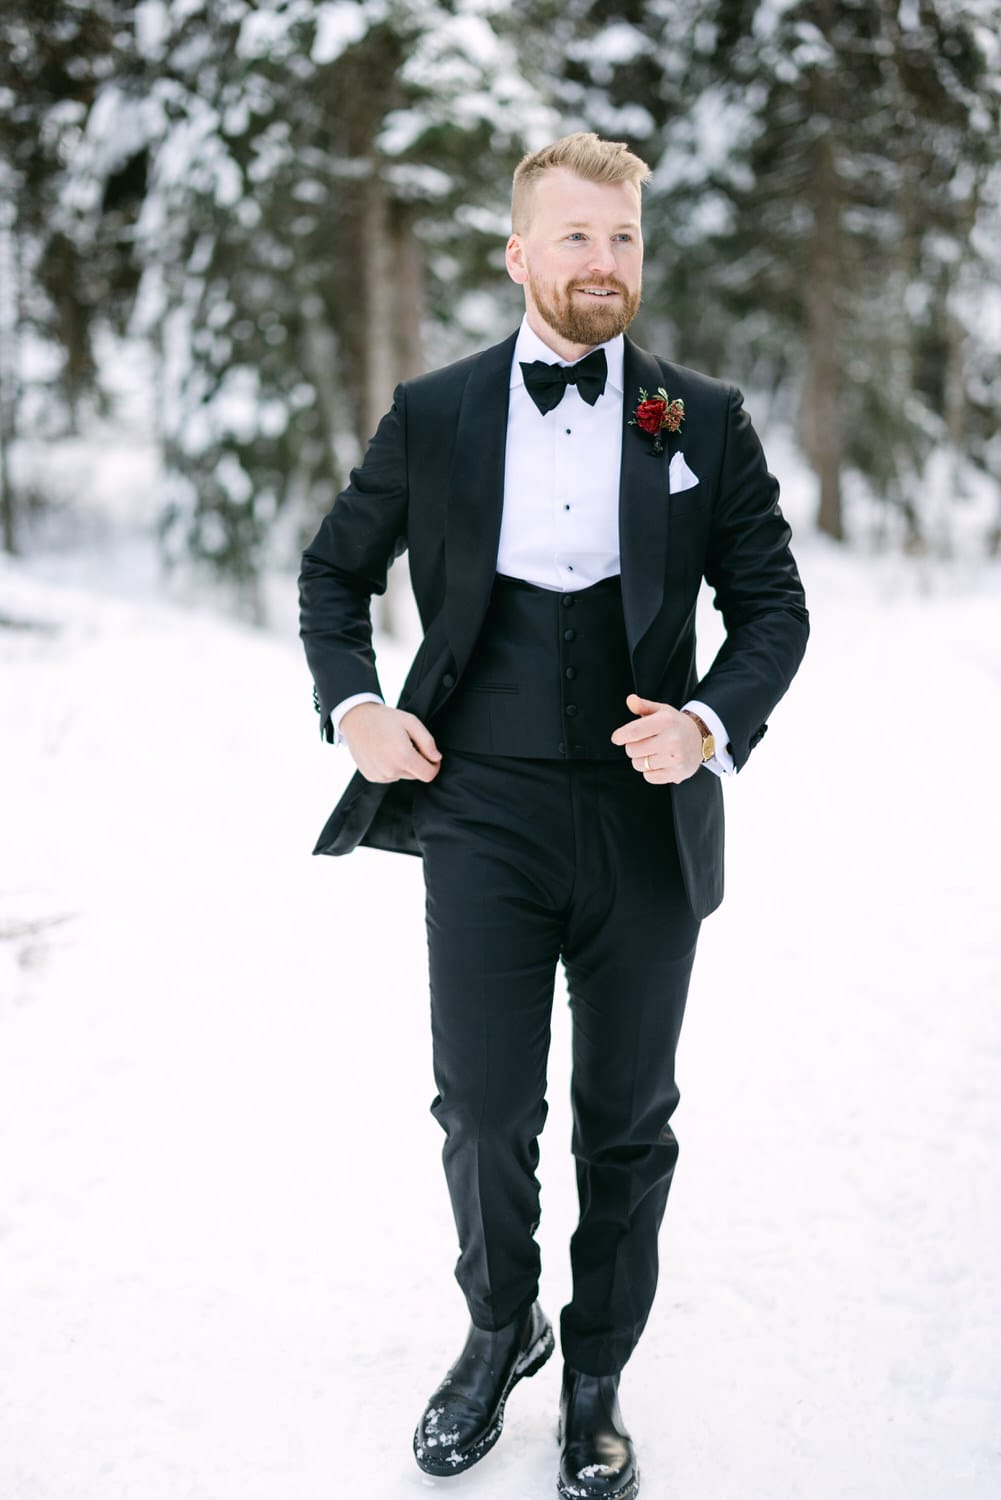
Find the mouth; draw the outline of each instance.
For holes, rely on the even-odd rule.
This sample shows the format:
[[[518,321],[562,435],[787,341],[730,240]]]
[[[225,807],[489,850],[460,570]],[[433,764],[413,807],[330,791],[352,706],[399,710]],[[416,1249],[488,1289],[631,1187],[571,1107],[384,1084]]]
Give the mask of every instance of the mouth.
[[[599,298],[613,298],[619,294],[613,289],[596,287],[577,287],[576,290],[582,294],[587,296]]]

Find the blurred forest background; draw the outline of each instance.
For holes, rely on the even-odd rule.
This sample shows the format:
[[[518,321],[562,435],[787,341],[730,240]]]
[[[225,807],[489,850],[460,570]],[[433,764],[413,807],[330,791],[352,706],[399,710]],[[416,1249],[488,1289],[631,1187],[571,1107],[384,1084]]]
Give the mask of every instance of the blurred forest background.
[[[814,481],[816,526],[849,546],[949,554],[960,534],[982,554],[1001,552],[1001,2],[990,0],[386,0],[5,0],[0,15],[0,491],[3,548],[30,552],[47,499],[36,455],[74,437],[113,432],[124,379],[144,397],[158,468],[149,504],[167,562],[205,565],[258,611],[261,572],[292,564],[371,434],[397,380],[503,337],[519,318],[519,295],[503,273],[510,173],[523,151],[580,127],[626,141],[655,169],[645,206],[646,278],[637,338],[660,353],[741,383],[771,423],[785,424]]]

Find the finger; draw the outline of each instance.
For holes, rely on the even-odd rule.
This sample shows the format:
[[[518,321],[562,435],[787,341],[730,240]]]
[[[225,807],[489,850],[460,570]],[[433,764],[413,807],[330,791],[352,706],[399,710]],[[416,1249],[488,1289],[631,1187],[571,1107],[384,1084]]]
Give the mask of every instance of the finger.
[[[435,762],[440,761],[441,756],[432,734],[422,722],[414,716],[408,715],[405,724],[407,734],[422,756],[427,760]]]
[[[612,742],[618,745],[625,745],[637,742],[650,738],[653,732],[649,723],[644,718],[639,718],[619,727],[611,734]]]
[[[612,742],[620,745],[647,737],[662,731],[669,723],[668,717],[663,714],[666,705],[639,698],[631,693],[627,701],[630,705],[637,704],[636,711],[640,716],[616,728],[611,735]],[[651,721],[652,715],[660,715],[655,726]]]
[[[399,779],[404,779],[427,782],[433,779],[438,769],[437,765],[417,757],[414,762],[408,764],[400,773]]]
[[[425,782],[432,780],[437,773],[439,766],[439,762],[426,759],[417,750],[412,748],[409,754],[405,757],[399,774],[408,778]]]
[[[659,702],[645,699],[634,693],[630,693],[626,699],[626,705],[633,713],[644,714],[651,713],[664,706]]]
[[[653,754],[657,743],[658,735],[651,731],[651,726],[647,721],[639,720],[631,724],[623,727],[622,731],[616,731],[617,738],[612,741],[625,748],[628,754],[632,755],[636,753],[642,754],[647,753]]]
[[[643,778],[651,783],[660,785],[669,784],[677,784],[688,779],[691,774],[677,767],[666,767],[658,769],[651,769]]]
[[[624,747],[627,754],[631,759],[641,761],[648,756],[651,760],[659,749],[657,737],[649,736],[643,739],[628,742]]]

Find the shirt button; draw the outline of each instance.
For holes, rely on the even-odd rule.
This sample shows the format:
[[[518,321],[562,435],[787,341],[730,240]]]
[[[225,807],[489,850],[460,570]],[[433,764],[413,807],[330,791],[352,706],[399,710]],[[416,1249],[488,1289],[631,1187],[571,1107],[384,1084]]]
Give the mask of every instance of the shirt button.
[[[578,710],[576,704],[567,704],[565,710],[566,714],[571,717],[576,716]]]
[[[567,565],[567,570],[569,571],[573,571],[573,565]]]
[[[572,429],[568,428],[565,431],[566,435],[571,435],[572,431]]]
[[[565,677],[569,680],[573,680],[576,676],[576,669],[571,666],[565,669]]]
[[[564,510],[568,512],[571,508],[569,503],[565,503],[564,506]]]
[[[562,606],[565,608],[569,608],[573,606],[574,602],[574,596],[571,594],[564,594],[562,601]]]
[[[576,632],[572,627],[564,631],[563,635],[564,641],[571,642],[576,638]]]

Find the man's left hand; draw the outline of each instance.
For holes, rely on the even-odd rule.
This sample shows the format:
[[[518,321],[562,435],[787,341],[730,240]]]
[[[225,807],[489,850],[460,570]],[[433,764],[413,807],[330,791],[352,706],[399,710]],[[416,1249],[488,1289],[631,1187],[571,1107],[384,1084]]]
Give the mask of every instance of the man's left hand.
[[[626,700],[626,707],[638,717],[616,729],[610,737],[613,743],[624,747],[636,770],[651,784],[679,783],[691,777],[702,765],[702,734],[692,717],[668,705],[629,694]]]

